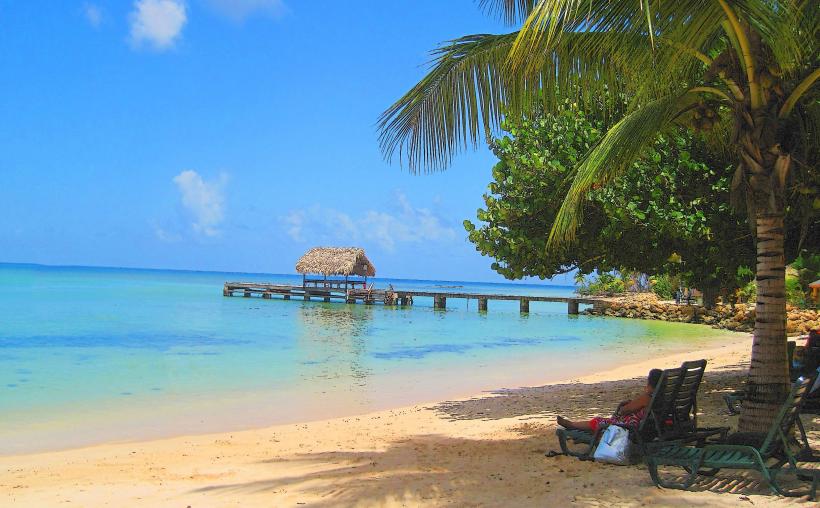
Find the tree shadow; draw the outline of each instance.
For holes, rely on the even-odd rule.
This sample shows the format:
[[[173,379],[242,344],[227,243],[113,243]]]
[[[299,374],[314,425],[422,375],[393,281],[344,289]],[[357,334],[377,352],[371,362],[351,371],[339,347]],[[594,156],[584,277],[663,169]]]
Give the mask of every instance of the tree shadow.
[[[737,496],[695,497],[677,491],[654,488],[644,466],[616,466],[586,462],[563,456],[548,458],[544,456],[545,449],[554,444],[554,436],[525,427],[518,438],[500,439],[457,438],[438,435],[420,435],[393,443],[381,451],[342,451],[295,455],[291,458],[266,460],[260,463],[271,467],[269,478],[249,482],[216,484],[198,489],[193,493],[239,498],[244,495],[275,495],[298,492],[311,507],[396,505],[511,506],[605,506],[609,508],[658,504],[670,507],[731,505],[737,502]],[[706,479],[694,486],[692,490],[726,494],[772,496],[765,484],[753,475],[733,475]]]
[[[732,506],[753,496],[775,499],[757,473],[726,470],[713,477],[701,477],[691,489],[695,494],[654,487],[644,466],[615,466],[581,461],[566,456],[546,457],[545,452],[558,448],[551,416],[560,412],[577,419],[601,411],[608,405],[641,389],[643,378],[626,381],[564,385],[499,391],[476,399],[448,402],[434,406],[441,415],[451,420],[492,420],[514,418],[505,429],[474,438],[429,434],[417,435],[387,443],[383,449],[359,451],[335,451],[301,454],[259,462],[261,478],[254,481],[212,484],[192,492],[209,496],[223,496],[232,499],[247,495],[269,497],[272,505],[301,496],[310,506],[438,505],[469,506],[605,506],[609,508],[644,505],[679,506]],[[745,368],[712,371],[702,385],[703,425],[734,425],[721,395],[740,386]],[[819,438],[820,418],[804,418],[812,440]],[[681,471],[669,470],[666,475],[679,475]]]
[[[519,438],[487,440],[449,437],[438,435],[421,435],[393,443],[383,451],[351,452],[341,451],[299,455],[289,459],[276,459],[262,462],[280,471],[309,471],[294,475],[274,475],[270,478],[250,482],[217,484],[197,489],[195,493],[230,496],[278,494],[296,490],[304,494],[310,506],[371,506],[395,503],[411,506],[422,504],[447,504],[457,506],[562,506],[573,502],[583,506],[605,506],[617,508],[642,504],[654,491],[644,468],[592,464],[565,457],[546,458],[543,453],[553,438],[542,432],[532,432]],[[709,501],[691,500],[664,502],[666,506],[710,506]]]
[[[591,383],[572,383],[491,391],[488,396],[457,401],[447,401],[432,407],[442,417],[449,420],[494,420],[510,418],[540,421],[551,424],[557,414],[572,419],[588,419],[594,416],[611,414],[620,401],[631,399],[641,392],[645,383],[645,377],[626,380]],[[706,373],[702,382],[699,400],[699,414],[709,425],[728,424],[734,421],[723,400],[723,395],[742,388],[746,367],[738,365]]]

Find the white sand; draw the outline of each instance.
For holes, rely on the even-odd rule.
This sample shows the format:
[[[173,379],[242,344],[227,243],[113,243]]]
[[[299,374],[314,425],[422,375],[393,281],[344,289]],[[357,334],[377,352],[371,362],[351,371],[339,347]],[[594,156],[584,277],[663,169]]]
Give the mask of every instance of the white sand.
[[[571,506],[758,506],[800,504],[800,500],[773,497],[754,475],[721,474],[696,485],[691,493],[654,488],[644,466],[608,466],[564,457],[546,458],[544,452],[558,447],[554,434],[554,417],[557,412],[577,419],[611,411],[613,404],[638,391],[649,368],[675,366],[685,359],[707,358],[709,364],[699,400],[704,425],[736,425],[736,418],[728,416],[720,393],[738,386],[747,361],[751,341],[744,337],[718,348],[664,357],[576,379],[570,383],[512,390],[458,401],[408,407],[361,416],[271,427],[257,430],[186,437],[127,444],[110,444],[58,452],[0,457],[0,505],[34,507],[63,506],[163,506],[199,508],[217,506]],[[812,439],[820,438],[820,419],[805,417]]]

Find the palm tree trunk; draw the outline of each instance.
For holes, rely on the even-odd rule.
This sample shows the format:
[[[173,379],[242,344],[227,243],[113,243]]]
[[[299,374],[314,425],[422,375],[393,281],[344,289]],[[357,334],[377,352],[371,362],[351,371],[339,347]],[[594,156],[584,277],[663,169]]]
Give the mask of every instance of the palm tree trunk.
[[[781,209],[779,214],[761,210],[755,216],[757,237],[757,270],[756,275],[757,297],[754,336],[746,397],[738,427],[740,431],[755,432],[764,432],[768,430],[789,390],[789,370],[787,362],[785,278],[784,231],[784,216]]]

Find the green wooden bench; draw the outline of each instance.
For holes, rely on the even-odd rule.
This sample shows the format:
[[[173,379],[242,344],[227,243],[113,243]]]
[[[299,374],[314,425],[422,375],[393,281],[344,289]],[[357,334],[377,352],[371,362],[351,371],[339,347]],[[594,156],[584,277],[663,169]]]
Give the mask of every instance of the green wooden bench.
[[[795,383],[768,433],[736,433],[729,436],[721,444],[709,444],[701,448],[688,446],[678,442],[666,443],[647,449],[646,460],[650,475],[655,485],[668,488],[688,489],[702,474],[712,475],[723,469],[757,470],[774,493],[786,496],[801,496],[807,492],[790,492],[783,490],[777,480],[777,475],[782,472],[784,464],[789,464],[789,470],[798,474],[813,478],[811,496],[816,489],[817,473],[804,464],[802,473],[798,466],[801,457],[811,452],[798,415],[812,382],[812,378],[800,378]],[[679,466],[686,471],[682,481],[678,481],[661,478],[658,466]],[[801,440],[794,437],[795,426],[800,428]]]

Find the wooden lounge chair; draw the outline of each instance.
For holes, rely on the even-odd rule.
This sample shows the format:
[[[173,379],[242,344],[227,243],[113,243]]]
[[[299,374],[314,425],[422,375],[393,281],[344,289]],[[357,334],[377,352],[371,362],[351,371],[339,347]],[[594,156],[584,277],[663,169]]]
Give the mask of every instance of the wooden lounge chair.
[[[706,366],[706,360],[684,362],[679,368],[664,370],[652,396],[645,416],[632,436],[633,440],[638,446],[637,454],[643,454],[648,443],[659,441],[677,440],[683,442],[695,442],[702,446],[708,438],[724,438],[729,429],[724,427],[714,428],[697,428],[697,394]],[[584,458],[590,455],[603,429],[599,428],[597,434],[585,431],[560,428],[556,432],[563,454]],[[568,439],[582,446],[580,450],[572,450],[568,445]]]
[[[799,378],[794,384],[792,390],[780,410],[768,433],[736,433],[730,436],[722,444],[709,444],[701,448],[686,446],[680,443],[668,443],[648,450],[646,460],[651,478],[657,486],[672,488],[685,489],[691,486],[702,472],[707,470],[711,476],[721,469],[741,469],[758,470],[775,494],[792,496],[805,495],[806,492],[786,492],[779,485],[776,478],[783,465],[788,463],[795,473],[807,474],[809,467],[801,467],[800,461],[810,449],[798,415],[813,380],[809,378]],[[657,468],[662,465],[683,467],[687,473],[681,481],[664,480],[660,476]],[[794,426],[800,428],[801,440],[794,438]],[[815,476],[811,490],[815,490],[817,481]]]

